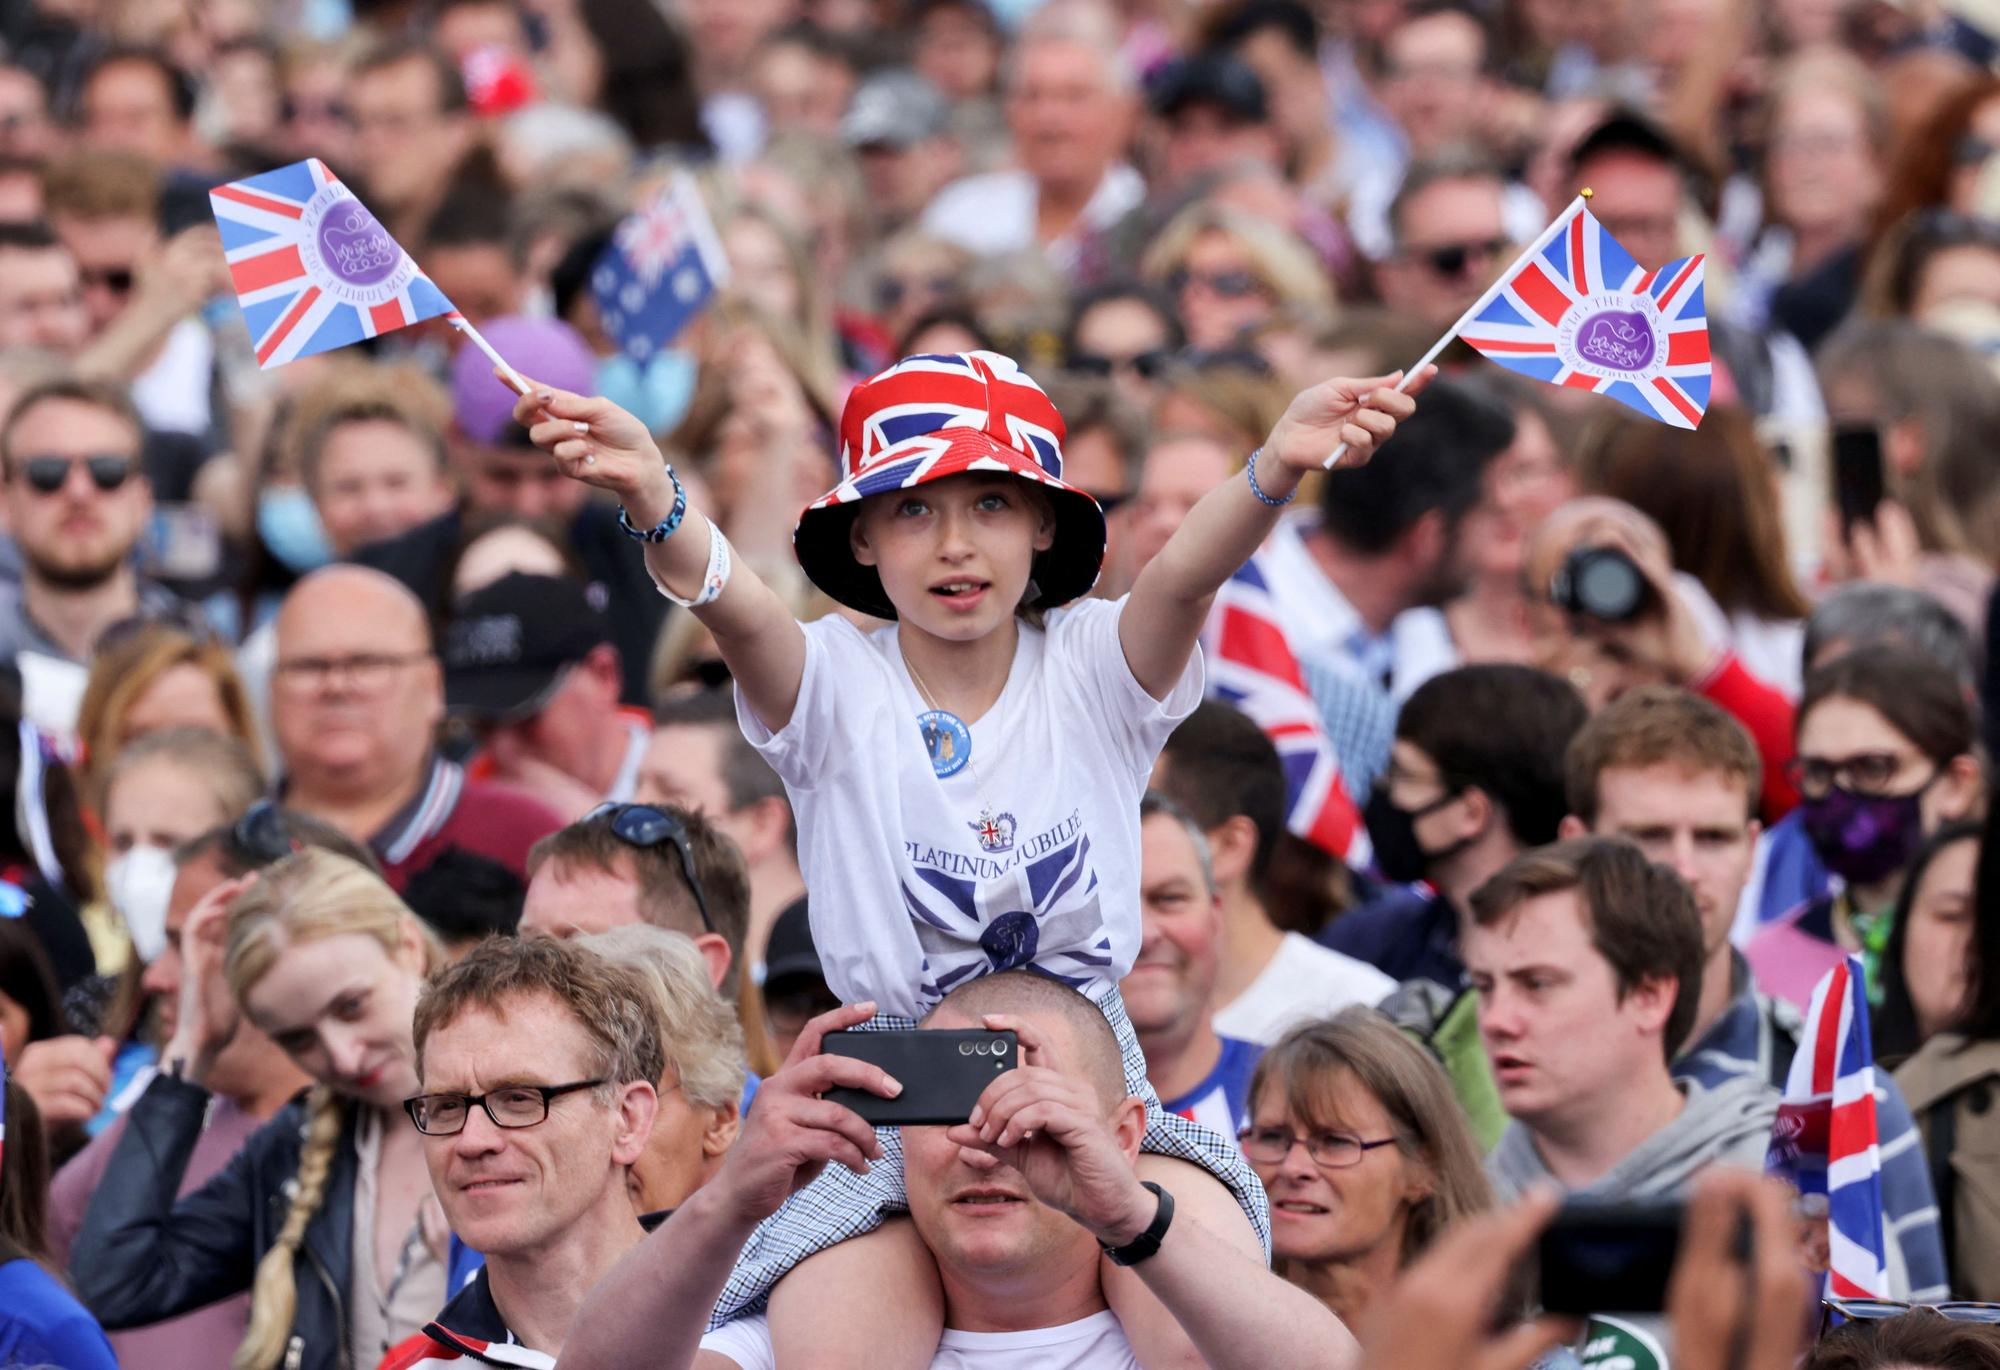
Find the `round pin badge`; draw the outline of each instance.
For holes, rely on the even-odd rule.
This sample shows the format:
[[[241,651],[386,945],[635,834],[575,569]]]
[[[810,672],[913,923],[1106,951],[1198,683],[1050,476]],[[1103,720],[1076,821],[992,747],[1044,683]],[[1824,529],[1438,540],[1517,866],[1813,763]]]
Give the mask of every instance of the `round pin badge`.
[[[957,715],[944,710],[932,710],[919,714],[918,720],[924,743],[936,776],[941,779],[953,775],[968,764],[972,742],[968,728]]]

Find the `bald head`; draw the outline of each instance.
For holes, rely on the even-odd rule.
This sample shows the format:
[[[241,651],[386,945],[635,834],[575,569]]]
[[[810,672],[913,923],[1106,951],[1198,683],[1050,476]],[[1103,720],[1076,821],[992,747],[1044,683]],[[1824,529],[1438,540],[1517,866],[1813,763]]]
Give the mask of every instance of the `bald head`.
[[[923,1020],[922,1026],[937,1028],[978,1028],[986,1014],[1002,1014],[1021,1018],[1055,1038],[1050,1043],[1054,1069],[1089,1081],[1109,1111],[1128,1096],[1120,1046],[1102,1010],[1081,993],[1044,975],[1018,970],[977,977],[952,992]]]
[[[289,629],[295,637],[303,624],[331,617],[366,624],[380,650],[395,652],[430,651],[432,643],[428,614],[417,596],[393,576],[372,568],[339,562],[316,570],[301,578],[284,599],[275,625],[281,658]]]
[[[398,581],[376,570],[339,564],[308,574],[288,594],[277,618],[271,717],[294,808],[334,820],[359,809],[392,806],[414,792],[428,766],[436,729],[444,708],[441,670],[432,649],[428,618],[420,601]]]

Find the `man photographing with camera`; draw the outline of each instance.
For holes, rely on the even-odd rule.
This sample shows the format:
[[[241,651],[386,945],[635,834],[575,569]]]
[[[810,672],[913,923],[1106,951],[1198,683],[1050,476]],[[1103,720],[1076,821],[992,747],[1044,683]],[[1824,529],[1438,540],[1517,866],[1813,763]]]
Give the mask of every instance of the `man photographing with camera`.
[[[855,1112],[817,1095],[844,1086],[893,1100],[906,1088],[875,1065],[820,1051],[823,1036],[871,1018],[871,1004],[841,1008],[809,1024],[783,1069],[765,1082],[744,1133],[721,1172],[600,1283],[564,1351],[564,1367],[699,1366],[706,1370],[760,1370],[774,1363],[761,1316],[702,1334],[737,1253],[755,1226],[832,1161],[859,1169],[894,1145],[903,1150],[911,1220],[937,1264],[946,1328],[937,1363],[977,1367],[1135,1367],[1140,1362],[1111,1306],[1115,1278],[1131,1279],[1168,1308],[1201,1357],[1214,1366],[1353,1366],[1355,1341],[1322,1305],[1271,1274],[1253,1256],[1214,1234],[1189,1203],[1176,1214],[1171,1187],[1142,1185],[1134,1168],[1144,1124],[1141,1102],[1126,1095],[1118,1050],[1100,1012],[1076,992],[1042,976],[1010,971],[974,980],[943,1000],[919,1029],[1006,1029],[1018,1035],[1024,1065],[993,1080],[965,1124],[877,1133]]]

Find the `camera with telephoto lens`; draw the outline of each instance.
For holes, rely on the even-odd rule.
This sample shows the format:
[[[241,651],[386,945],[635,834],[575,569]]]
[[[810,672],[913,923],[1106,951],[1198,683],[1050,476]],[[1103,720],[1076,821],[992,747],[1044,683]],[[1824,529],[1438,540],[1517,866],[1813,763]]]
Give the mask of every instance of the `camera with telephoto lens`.
[[[1651,589],[1639,566],[1619,548],[1604,546],[1581,546],[1573,549],[1553,576],[1549,588],[1551,602],[1567,612],[1613,623],[1624,622],[1636,617],[1646,605]]]

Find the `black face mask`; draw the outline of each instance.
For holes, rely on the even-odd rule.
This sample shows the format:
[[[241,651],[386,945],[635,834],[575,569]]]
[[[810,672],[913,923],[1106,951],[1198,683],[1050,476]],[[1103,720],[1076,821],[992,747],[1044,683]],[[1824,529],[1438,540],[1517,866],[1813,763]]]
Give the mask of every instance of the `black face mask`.
[[[1413,810],[1401,809],[1390,800],[1386,786],[1377,786],[1365,808],[1364,819],[1373,848],[1376,868],[1385,879],[1402,885],[1425,879],[1433,864],[1463,849],[1466,843],[1455,844],[1443,852],[1431,853],[1423,849],[1414,831],[1415,822],[1459,798],[1460,791],[1452,790],[1430,803]]]

